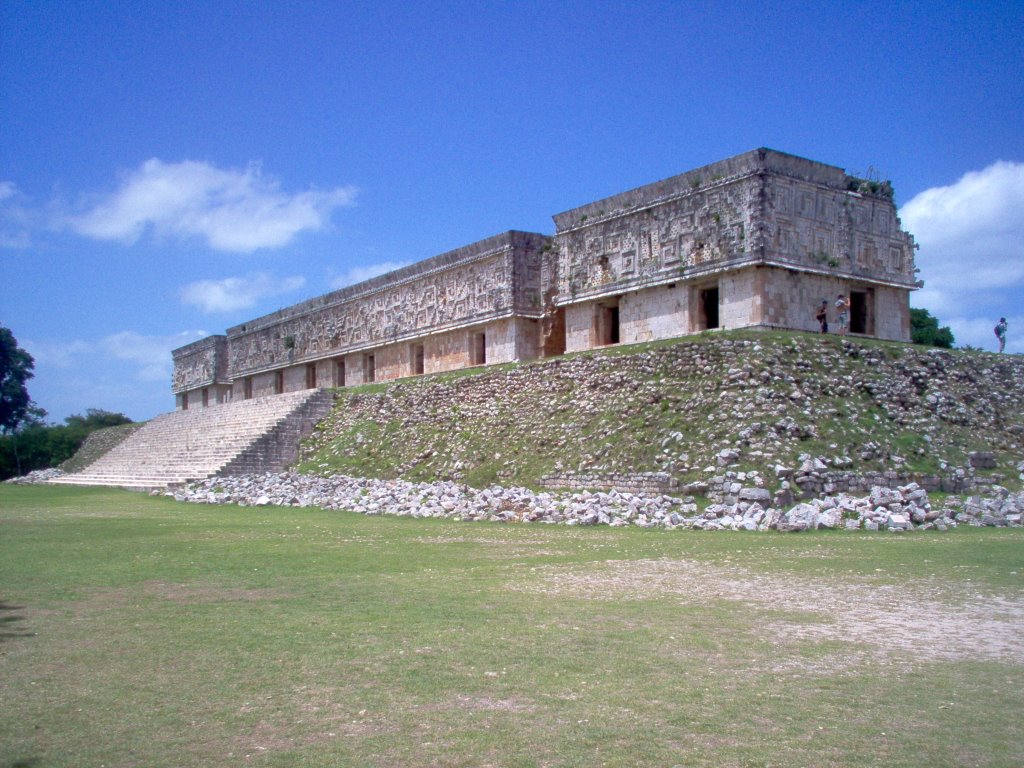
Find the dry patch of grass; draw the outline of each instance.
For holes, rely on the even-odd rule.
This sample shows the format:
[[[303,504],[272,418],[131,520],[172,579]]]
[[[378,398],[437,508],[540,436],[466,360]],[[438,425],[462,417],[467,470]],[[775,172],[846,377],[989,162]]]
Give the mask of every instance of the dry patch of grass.
[[[602,600],[655,600],[671,597],[685,604],[709,605],[716,601],[737,602],[756,609],[791,614],[792,618],[767,618],[758,629],[774,645],[831,641],[852,645],[844,653],[849,663],[870,658],[876,661],[995,660],[1024,665],[1024,595],[983,592],[962,583],[916,578],[912,584],[894,585],[864,579],[815,578],[769,575],[734,565],[726,568],[695,560],[648,560],[608,561],[598,564],[551,566],[531,569],[532,579],[516,578],[508,583],[509,589],[547,595]],[[832,662],[823,662],[821,671],[827,671]],[[789,658],[779,658],[782,665],[793,663]]]

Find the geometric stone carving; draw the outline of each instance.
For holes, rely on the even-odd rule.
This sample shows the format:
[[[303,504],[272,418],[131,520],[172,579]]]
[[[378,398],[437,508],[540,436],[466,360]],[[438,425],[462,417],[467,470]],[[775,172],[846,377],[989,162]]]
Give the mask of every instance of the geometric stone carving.
[[[228,398],[333,383],[371,382],[378,370],[385,378],[588,348],[601,344],[647,340],[718,327],[817,328],[812,308],[841,292],[850,294],[860,333],[909,341],[909,291],[917,287],[913,237],[901,229],[890,185],[850,176],[841,168],[762,148],[555,215],[556,236],[510,231],[261,317],[174,351],[173,388],[185,408],[191,391],[222,384]]]

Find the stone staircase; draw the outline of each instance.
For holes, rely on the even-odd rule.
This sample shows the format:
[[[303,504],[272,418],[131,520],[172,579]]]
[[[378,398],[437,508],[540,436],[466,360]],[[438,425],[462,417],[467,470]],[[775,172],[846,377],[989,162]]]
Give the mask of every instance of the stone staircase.
[[[50,482],[78,485],[97,485],[141,489],[165,488],[214,476],[279,471],[298,457],[299,442],[332,407],[333,393],[319,388],[163,414],[151,420],[131,436],[81,471],[55,479]]]

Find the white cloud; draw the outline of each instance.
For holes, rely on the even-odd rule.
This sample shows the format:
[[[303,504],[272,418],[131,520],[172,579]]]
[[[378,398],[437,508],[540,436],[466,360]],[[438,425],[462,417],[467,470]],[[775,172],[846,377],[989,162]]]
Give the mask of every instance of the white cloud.
[[[913,233],[920,246],[916,259],[925,287],[912,295],[912,305],[928,309],[945,325],[951,325],[958,343],[992,348],[992,328],[1000,316],[1007,316],[1021,304],[1024,291],[1024,163],[999,161],[980,171],[969,172],[952,185],[927,189],[912,199],[899,211],[904,227]]]
[[[48,366],[61,369],[69,369],[87,367],[95,360],[119,361],[129,363],[133,377],[147,382],[164,377],[169,381],[172,363],[170,354],[172,350],[208,335],[205,331],[189,331],[167,336],[147,336],[134,331],[123,331],[92,342],[81,340],[73,340],[65,342],[27,342],[25,347],[35,358],[38,366]]]
[[[134,331],[124,331],[106,337],[100,340],[97,345],[98,350],[109,358],[124,361],[134,365],[136,378],[143,381],[170,381],[172,367],[171,350],[208,335],[203,332],[183,332],[169,336],[147,336]]]
[[[13,182],[7,181],[0,181],[0,248],[22,249],[27,248],[31,245],[31,230],[37,216],[25,205],[24,196]]]
[[[405,261],[386,261],[376,264],[350,268],[346,273],[330,279],[330,288],[337,289],[361,282],[398,269],[406,266],[411,262]]]
[[[1000,317],[1007,317],[1008,327],[1006,338],[1005,353],[1024,353],[1024,315],[996,315],[992,317],[977,317],[957,316],[941,318],[940,324],[949,326],[953,333],[957,346],[972,346],[992,352],[998,351],[998,341],[994,333],[994,327]]]
[[[259,249],[283,246],[301,232],[323,228],[335,208],[354,204],[355,190],[351,187],[340,187],[327,191],[312,190],[298,193],[286,193],[280,190],[278,181],[263,175],[259,164],[252,164],[244,170],[218,168],[207,163],[194,161],[167,164],[154,157],[124,176],[118,190],[87,203],[85,212],[67,219],[67,224],[79,234],[96,239],[135,243],[148,230],[161,237],[201,237],[215,250],[247,253]]]
[[[259,272],[243,277],[232,277],[219,280],[201,280],[183,286],[180,291],[180,296],[183,303],[196,306],[204,313],[228,312],[252,307],[262,298],[284,294],[297,290],[305,284],[305,279],[300,276],[287,277],[279,279],[265,272]]]
[[[23,346],[32,356],[37,366],[43,365],[61,369],[69,369],[76,365],[79,356],[88,354],[93,351],[93,346],[81,340],[75,340],[68,342],[43,342],[27,341]]]
[[[43,341],[26,340],[20,345],[32,354],[36,362],[35,376],[30,383],[30,392],[35,400],[48,410],[50,418],[58,420],[72,413],[82,413],[87,408],[95,407],[124,412],[136,418],[146,418],[173,408],[170,386],[172,366],[171,350],[208,336],[207,331],[195,330],[166,336],[151,336],[132,331],[123,331],[93,340]]]

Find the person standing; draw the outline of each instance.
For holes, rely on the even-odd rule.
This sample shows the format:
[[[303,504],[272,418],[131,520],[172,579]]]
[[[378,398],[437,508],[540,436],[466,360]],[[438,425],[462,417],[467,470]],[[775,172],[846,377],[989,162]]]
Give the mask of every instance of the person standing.
[[[846,336],[849,326],[849,319],[850,301],[842,294],[838,294],[835,305],[839,327],[839,335]]]
[[[828,333],[827,310],[827,300],[823,299],[819,308],[814,318],[819,322],[820,327],[820,331],[823,335]]]
[[[1004,351],[1006,338],[1007,326],[1008,325],[1005,317],[1001,317],[998,324],[995,326],[994,331],[999,343],[999,347],[998,352],[1001,353]]]

